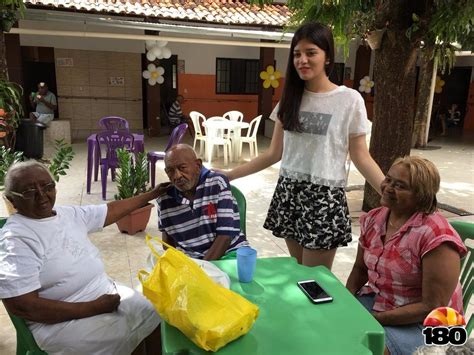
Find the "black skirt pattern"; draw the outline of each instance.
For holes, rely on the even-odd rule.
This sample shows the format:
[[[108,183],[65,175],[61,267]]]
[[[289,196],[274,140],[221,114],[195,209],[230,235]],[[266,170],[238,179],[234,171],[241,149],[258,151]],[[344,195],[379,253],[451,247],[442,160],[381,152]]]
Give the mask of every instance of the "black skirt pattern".
[[[352,239],[351,222],[344,188],[324,186],[305,181],[300,181],[280,176],[263,227],[271,231],[276,237],[293,239],[306,249],[323,249],[327,250],[347,245]]]

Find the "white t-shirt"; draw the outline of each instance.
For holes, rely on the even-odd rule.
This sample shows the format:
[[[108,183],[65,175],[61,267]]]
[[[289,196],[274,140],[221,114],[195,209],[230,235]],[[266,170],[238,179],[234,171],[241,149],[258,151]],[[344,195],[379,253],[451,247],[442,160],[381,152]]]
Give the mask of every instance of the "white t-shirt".
[[[104,224],[107,211],[107,205],[97,206],[67,207],[55,207],[56,215],[48,218],[38,219],[33,219],[17,214],[12,215],[0,232],[0,298],[7,298],[17,296],[38,290],[40,297],[44,298],[69,302],[84,302],[94,300],[108,291],[110,283],[104,269],[98,250],[87,237],[88,233],[101,230]]]
[[[300,109],[300,118],[302,132],[284,130],[284,146],[280,172],[280,175],[300,181],[308,181],[316,184],[334,187],[346,187],[346,162],[350,136],[366,135],[369,123],[363,99],[358,92],[345,86],[340,86],[330,92],[322,93],[316,93],[305,90],[303,94]],[[278,104],[270,116],[273,121],[277,120]]]

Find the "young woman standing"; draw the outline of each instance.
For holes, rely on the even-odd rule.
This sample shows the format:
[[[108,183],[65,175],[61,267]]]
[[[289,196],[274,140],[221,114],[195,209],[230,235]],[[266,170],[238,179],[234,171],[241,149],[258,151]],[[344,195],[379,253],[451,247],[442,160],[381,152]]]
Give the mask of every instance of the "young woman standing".
[[[380,184],[384,177],[380,169],[368,152],[365,138],[368,121],[363,99],[357,91],[332,83],[328,77],[334,65],[334,43],[331,29],[319,23],[303,24],[296,32],[291,44],[283,94],[281,100],[269,117],[276,122],[270,147],[267,151],[249,162],[225,173],[230,180],[245,176],[262,170],[281,160],[280,175],[264,225],[277,237],[284,238],[290,253],[301,264],[309,266],[324,265],[330,269],[337,249],[351,241],[351,223],[344,188],[346,184],[346,161],[348,152],[356,167],[375,189],[380,192]]]

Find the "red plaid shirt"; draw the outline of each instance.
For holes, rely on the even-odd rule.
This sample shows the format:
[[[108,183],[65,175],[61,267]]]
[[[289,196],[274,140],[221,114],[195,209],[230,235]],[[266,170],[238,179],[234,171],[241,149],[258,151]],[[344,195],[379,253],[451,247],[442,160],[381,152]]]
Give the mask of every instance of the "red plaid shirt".
[[[379,207],[360,217],[361,227],[361,234],[359,242],[364,251],[364,260],[368,270],[368,284],[361,289],[361,294],[376,293],[373,311],[388,311],[409,304],[420,302],[422,298],[422,258],[428,252],[434,249],[444,242],[450,242],[463,258],[468,251],[458,235],[443,216],[437,212],[429,215],[421,213],[416,213],[392,236],[383,245],[382,238],[386,233],[386,223],[389,211],[386,207]],[[448,305],[458,311],[462,313],[462,291],[459,282]]]

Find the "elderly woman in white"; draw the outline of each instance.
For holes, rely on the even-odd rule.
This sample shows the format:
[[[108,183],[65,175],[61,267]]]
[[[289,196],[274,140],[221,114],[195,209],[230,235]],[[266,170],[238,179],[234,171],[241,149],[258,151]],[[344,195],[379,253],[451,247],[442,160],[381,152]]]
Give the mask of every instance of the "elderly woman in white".
[[[126,354],[161,353],[160,332],[160,319],[150,302],[137,292],[124,286],[116,285],[107,275],[97,249],[87,237],[88,233],[97,231],[159,196],[163,188],[159,186],[152,191],[126,200],[114,201],[107,204],[86,206],[54,207],[56,195],[55,183],[47,168],[39,163],[32,161],[13,165],[8,171],[5,184],[5,194],[19,212],[10,217],[0,232],[0,297],[9,312],[25,319],[38,345],[49,354]]]

